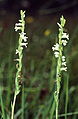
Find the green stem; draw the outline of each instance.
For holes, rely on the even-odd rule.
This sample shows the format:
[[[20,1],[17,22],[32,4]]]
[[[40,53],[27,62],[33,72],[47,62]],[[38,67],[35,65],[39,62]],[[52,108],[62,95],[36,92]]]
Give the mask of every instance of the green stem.
[[[58,103],[57,101],[56,112],[56,119],[58,119]]]
[[[16,99],[16,95],[17,96],[15,92],[13,103],[12,106],[12,110],[11,119],[14,119],[14,111]]]
[[[60,31],[59,29],[59,37],[58,35],[59,41],[59,57],[57,61],[57,67],[56,80],[56,119],[58,119],[58,111],[59,101],[59,97],[60,87],[61,75],[60,77],[61,73],[61,69],[62,59],[62,54],[63,48],[61,38],[62,40],[63,29],[63,27]]]

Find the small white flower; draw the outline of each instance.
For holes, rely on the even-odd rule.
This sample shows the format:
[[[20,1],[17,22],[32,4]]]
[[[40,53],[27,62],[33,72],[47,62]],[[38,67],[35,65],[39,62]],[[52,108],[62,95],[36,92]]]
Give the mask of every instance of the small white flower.
[[[26,42],[28,37],[24,36],[27,34],[25,33],[21,32],[23,33],[19,33],[21,38],[25,41],[23,42]]]
[[[52,47],[53,52],[55,49],[55,47]]]
[[[69,40],[69,34],[65,33],[63,33],[62,38],[67,38],[65,39]]]
[[[23,37],[27,34],[23,32],[22,32],[20,33],[19,33],[21,37]]]
[[[14,61],[19,61],[19,59],[14,59]]]
[[[66,46],[67,42],[67,40],[62,40],[63,45]]]
[[[55,46],[54,44],[56,50],[59,50],[59,44],[57,42]]]
[[[19,27],[15,26],[15,31],[17,31],[21,29],[21,27]]]
[[[62,56],[62,60],[64,63],[65,59],[65,56]]]
[[[66,62],[62,62],[62,65],[65,66],[66,66]]]
[[[53,52],[54,50],[58,50],[59,52],[59,44],[57,43],[53,46],[55,47],[52,47]]]
[[[22,22],[22,20],[19,20],[19,22]]]
[[[24,13],[23,18],[25,18],[25,14]]]
[[[24,42],[26,42],[28,37],[24,36],[24,40],[23,38]]]
[[[58,58],[59,56],[59,52],[54,52],[55,57]]]
[[[29,43],[21,43],[21,46],[25,46],[27,49],[27,44]]]
[[[61,71],[67,71],[67,67],[63,67],[62,66]]]
[[[16,27],[21,26],[22,26],[22,23],[16,23],[15,26],[18,26]]]
[[[16,54],[20,53],[19,52],[17,48],[16,50]]]
[[[63,59],[65,59],[65,56],[62,56]]]

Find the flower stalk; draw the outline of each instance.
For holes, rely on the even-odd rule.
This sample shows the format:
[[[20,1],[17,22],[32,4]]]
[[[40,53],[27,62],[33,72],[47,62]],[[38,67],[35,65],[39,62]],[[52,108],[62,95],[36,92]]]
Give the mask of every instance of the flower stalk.
[[[16,54],[18,58],[14,60],[17,62],[16,65],[17,70],[15,80],[15,89],[14,98],[13,102],[12,107],[11,119],[14,119],[14,111],[16,99],[17,96],[20,92],[20,88],[21,86],[19,82],[21,79],[22,65],[23,51],[23,49],[24,45],[27,49],[27,43],[28,45],[27,40],[26,33],[24,33],[25,29],[25,19],[24,21],[25,15],[25,11],[22,11],[21,9],[20,13],[21,17],[21,21],[20,19],[18,24],[17,22],[15,25],[15,31],[19,31],[20,32],[19,35],[19,39],[18,48],[16,50]]]
[[[58,119],[58,115],[59,101],[59,95],[60,89],[61,75],[62,71],[67,71],[66,60],[64,55],[63,54],[64,48],[67,44],[69,39],[69,34],[68,34],[64,32],[64,28],[66,21],[63,16],[60,18],[60,23],[57,23],[58,27],[59,25],[59,29],[58,40],[59,40],[57,44],[56,42],[56,46],[55,44],[53,48],[52,46],[52,48],[54,52],[54,54],[57,59],[57,64],[56,79],[56,91],[54,93],[54,97],[56,104],[56,119]]]

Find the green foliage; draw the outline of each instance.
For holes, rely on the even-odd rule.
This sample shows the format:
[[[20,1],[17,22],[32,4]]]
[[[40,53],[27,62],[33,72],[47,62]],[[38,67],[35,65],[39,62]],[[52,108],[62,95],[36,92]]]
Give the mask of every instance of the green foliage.
[[[47,20],[42,16],[43,21],[41,23],[41,17],[40,15],[40,20],[33,17],[33,21],[31,24],[27,24],[27,28],[26,31],[29,38],[28,42],[29,42],[28,48],[23,53],[24,57],[22,61],[23,65],[22,71],[23,77],[21,81],[19,80],[20,87],[19,88],[20,93],[17,97],[15,109],[14,114],[14,119],[54,119],[55,117],[55,106],[56,108],[54,97],[54,92],[56,89],[56,64],[57,58],[56,60],[51,49],[52,46],[56,39],[57,42],[57,35],[56,20],[49,17],[48,15],[48,18],[50,18],[50,23],[48,19]],[[11,101],[13,100],[13,96],[15,91],[15,79],[17,70],[15,66],[16,66],[16,64],[20,62],[16,61],[15,63],[14,59],[18,59],[18,54],[15,54],[16,50],[17,48],[18,50],[18,38],[19,36],[14,31],[14,25],[15,21],[13,21],[13,28],[12,26],[7,29],[3,30],[5,31],[3,32],[2,24],[0,22],[1,29],[2,27],[0,46],[0,98],[0,118],[3,119],[10,119],[11,115]],[[68,70],[66,73],[65,71],[62,77],[60,77],[64,80],[61,80],[61,84],[59,100],[59,113],[58,117],[61,119],[62,118],[68,119],[72,118],[73,119],[77,119],[78,117],[78,102],[77,104],[78,98],[77,94],[78,86],[77,87],[78,80],[77,82],[78,75],[77,70],[78,72],[78,56],[78,42],[77,38],[78,30],[78,25],[76,25],[73,29],[72,25],[74,22],[71,25],[71,29],[70,26],[70,20],[68,17],[67,19],[68,22],[66,27],[68,27],[70,35],[70,41],[66,48],[65,48],[63,53],[66,54],[66,59]],[[64,42],[65,45],[68,42]],[[66,21],[63,21],[63,25],[64,23]],[[66,29],[64,28],[64,29],[66,33]],[[19,32],[21,32],[20,29]]]

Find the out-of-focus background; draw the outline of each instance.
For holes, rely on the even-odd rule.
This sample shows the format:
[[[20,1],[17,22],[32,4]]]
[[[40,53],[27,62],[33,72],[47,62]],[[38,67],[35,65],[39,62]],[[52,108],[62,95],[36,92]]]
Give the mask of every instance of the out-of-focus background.
[[[64,16],[67,22],[66,23],[65,30],[69,33],[70,37],[69,43],[68,44],[65,49],[65,55],[66,55],[68,71],[67,72],[63,74],[61,85],[60,100],[59,113],[60,119],[77,119],[78,117],[78,0],[0,0],[0,118],[5,117],[7,117],[3,119],[10,119],[11,109],[11,101],[13,100],[14,88],[14,84],[15,74],[16,70],[15,65],[16,64],[14,60],[16,58],[15,51],[16,47],[17,49],[18,41],[18,35],[19,34],[14,31],[15,23],[17,23],[20,18],[20,11],[21,9],[26,11],[26,19],[25,17],[26,24],[26,28],[25,30],[27,34],[28,38],[28,48],[24,49],[23,68],[23,80],[21,86],[21,92],[19,96],[17,97],[17,101],[15,109],[15,119],[54,119],[55,111],[55,104],[53,100],[54,93],[56,81],[55,82],[56,64],[56,59],[55,59],[53,54],[52,47],[58,39],[58,29],[57,22],[61,22],[59,20],[62,14]],[[67,114],[67,112],[69,116],[65,115],[60,115],[63,114]]]

